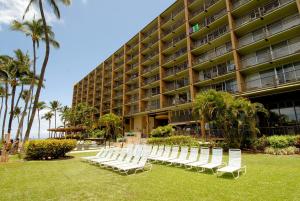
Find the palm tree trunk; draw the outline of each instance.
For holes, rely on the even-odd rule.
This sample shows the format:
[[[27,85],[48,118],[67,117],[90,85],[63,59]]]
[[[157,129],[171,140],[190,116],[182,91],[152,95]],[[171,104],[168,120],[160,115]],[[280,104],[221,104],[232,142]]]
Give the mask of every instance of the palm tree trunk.
[[[54,111],[55,117],[55,130],[56,128],[56,119],[57,117],[56,110]]]
[[[40,139],[40,110],[39,109],[37,110],[38,114],[38,139]]]
[[[4,136],[6,121],[7,114],[8,104],[8,84],[6,80],[5,87],[5,106],[3,119],[2,130],[2,142],[4,142]]]
[[[9,120],[8,124],[8,128],[7,132],[10,133],[11,133],[11,129],[13,120],[14,112],[15,97],[16,91],[16,79],[15,81],[14,79],[15,83],[13,83],[12,90],[11,105]]]
[[[1,100],[0,113],[0,118],[1,118],[3,106],[3,100],[4,100],[3,96],[1,96]]]
[[[50,133],[51,121],[50,119],[49,122],[49,138],[51,138],[52,137]]]
[[[203,120],[200,121],[201,131],[201,136],[204,141],[206,136],[205,127],[205,121]]]
[[[15,108],[17,108],[19,104],[19,102],[21,98],[24,88],[24,84],[22,83],[20,92],[17,99],[15,106]]]
[[[43,23],[45,35],[46,45],[46,50],[44,59],[41,71],[37,88],[34,100],[32,112],[28,126],[25,134],[24,141],[27,141],[29,138],[30,133],[34,119],[37,108],[38,103],[44,79],[46,69],[49,57],[50,52],[49,39],[47,31],[47,25],[43,8],[42,0],[39,0],[39,7]]]

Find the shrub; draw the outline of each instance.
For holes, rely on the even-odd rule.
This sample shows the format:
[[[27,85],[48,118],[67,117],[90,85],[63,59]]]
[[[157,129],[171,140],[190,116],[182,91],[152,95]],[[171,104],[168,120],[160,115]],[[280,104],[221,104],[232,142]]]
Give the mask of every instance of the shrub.
[[[101,138],[105,136],[105,130],[97,129],[93,131],[92,131],[90,135],[91,137],[96,138]]]
[[[297,148],[293,146],[288,146],[290,147],[282,148],[266,147],[264,151],[266,154],[279,155],[291,155],[295,154],[299,152],[299,148],[298,150]]]
[[[264,150],[269,144],[268,139],[266,136],[262,136],[262,137],[257,139],[257,140],[254,141],[253,145],[254,149],[260,150]]]
[[[271,147],[276,148],[285,148],[287,147],[296,145],[296,142],[297,136],[292,136],[288,135],[276,136],[277,135],[268,137],[268,142]]]
[[[47,140],[35,140],[29,141],[25,144],[25,148],[26,158],[35,160],[46,159],[56,159],[61,157],[65,157],[65,154],[70,151],[76,147],[76,140],[60,140],[51,139]]]
[[[167,125],[165,126],[160,126],[155,129],[154,128],[151,132],[151,137],[167,137],[171,135],[173,131],[174,130],[172,125]]]
[[[153,138],[149,138],[147,141],[148,144],[152,144],[159,145],[163,144],[164,145],[172,145],[189,146],[199,146],[199,144],[197,140],[189,136],[170,136],[172,137],[160,138],[157,137]]]

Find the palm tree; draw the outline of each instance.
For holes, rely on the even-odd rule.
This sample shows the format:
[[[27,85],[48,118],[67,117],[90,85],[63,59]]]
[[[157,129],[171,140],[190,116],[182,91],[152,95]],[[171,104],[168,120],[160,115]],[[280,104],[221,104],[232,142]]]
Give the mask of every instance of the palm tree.
[[[22,141],[22,137],[23,133],[22,134],[23,128],[24,120],[27,113],[28,105],[29,104],[30,92],[29,90],[24,90],[21,96],[21,97],[25,103],[24,108],[22,112],[21,118],[19,123],[16,135],[16,138],[20,138]]]
[[[42,101],[43,102],[39,102],[37,107],[38,117],[38,139],[40,139],[40,111],[46,108],[46,103]]]
[[[0,85],[0,95],[1,99],[0,114],[0,118],[1,118],[3,106],[3,103],[5,95],[5,90],[2,85],[1,87]]]
[[[19,125],[20,120],[21,108],[19,107],[15,107],[14,112],[14,116],[13,114],[14,118],[17,118],[18,122]]]
[[[32,113],[28,125],[25,136],[25,141],[28,140],[33,122],[36,112],[42,86],[49,57],[50,51],[50,43],[49,36],[47,32],[47,23],[45,17],[44,11],[43,0],[29,0],[29,3],[26,9],[24,15],[23,19],[28,11],[29,11],[30,7],[34,6],[33,4],[38,5],[40,12],[43,24],[45,38],[46,46],[45,55],[42,66],[38,86],[36,91],[34,100]],[[60,13],[59,8],[57,4],[57,2],[61,2],[65,5],[69,5],[71,4],[71,0],[51,0],[46,2],[50,3],[50,7],[54,10],[55,15],[59,18],[60,18]]]
[[[54,118],[55,123],[54,124],[56,129],[57,127],[56,123],[57,117],[57,111],[60,110],[61,106],[61,103],[59,101],[55,100],[53,101],[52,101],[48,104],[50,104],[50,107],[49,107],[52,112],[54,113],[54,116],[55,120]]]
[[[50,135],[51,121],[52,118],[54,114],[53,115],[52,111],[48,111],[50,112],[45,113],[43,117],[41,118],[49,121],[49,131],[48,129],[49,133],[49,138],[53,137],[51,136]]]
[[[24,53],[19,49],[15,51],[14,50],[15,56],[14,60],[13,58],[13,63],[6,68],[6,72],[8,73],[9,77],[8,81],[11,87],[11,100],[10,113],[7,132],[11,133],[12,124],[14,112],[15,102],[16,90],[19,83],[21,79],[29,74],[30,63],[30,59],[29,55]]]
[[[64,127],[64,128],[66,127],[66,123],[69,117],[69,114],[71,109],[67,106],[64,106],[60,108],[60,114],[62,123],[63,121]]]

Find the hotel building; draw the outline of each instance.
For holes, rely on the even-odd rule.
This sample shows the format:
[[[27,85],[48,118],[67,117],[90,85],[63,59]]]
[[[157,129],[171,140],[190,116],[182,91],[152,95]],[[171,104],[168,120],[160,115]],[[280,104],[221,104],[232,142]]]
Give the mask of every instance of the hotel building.
[[[226,91],[239,96],[247,97],[251,100],[263,103],[271,112],[270,120],[260,120],[262,131],[266,134],[273,134],[277,132],[300,133],[300,4],[300,0],[178,0],[168,8],[86,76],[73,86],[73,107],[80,103],[85,103],[98,109],[93,118],[98,118],[102,115],[109,113],[114,113],[122,117],[126,131],[139,131],[146,135],[155,127],[169,123],[180,126],[191,132],[197,118],[192,111],[192,104],[197,93],[211,88],[220,91]]]

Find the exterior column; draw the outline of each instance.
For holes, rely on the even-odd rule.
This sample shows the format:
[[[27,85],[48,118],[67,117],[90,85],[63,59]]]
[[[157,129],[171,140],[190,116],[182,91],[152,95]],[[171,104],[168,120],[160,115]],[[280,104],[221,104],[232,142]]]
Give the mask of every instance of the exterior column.
[[[122,115],[124,118],[125,114],[125,109],[126,97],[125,99],[126,95],[125,97],[126,88],[125,84],[126,80],[127,60],[127,46],[125,43],[124,48],[124,60],[123,75],[123,86],[122,90],[123,92],[123,96],[122,101],[123,99],[122,108]]]
[[[142,110],[142,106],[141,102],[142,98],[142,87],[141,89],[142,83],[141,83],[142,81],[141,76],[142,72],[141,71],[142,55],[141,56],[142,48],[142,43],[141,45],[142,38],[142,34],[143,33],[139,32],[139,42],[138,55],[139,53],[138,58],[138,84],[139,88],[138,92],[139,90],[138,99],[138,112],[141,112]]]
[[[231,13],[232,7],[231,1],[230,0],[226,0],[226,10],[227,8],[229,26],[231,39],[233,56],[234,58],[234,62],[236,70],[236,78],[238,90],[239,92],[243,92],[244,90],[244,79],[240,71],[241,67],[240,57],[237,51],[238,45],[238,41],[236,36],[234,32],[235,25],[233,17]]]
[[[195,96],[194,79],[194,73],[192,67],[192,61],[191,44],[191,39],[189,35],[189,31],[190,27],[189,20],[188,1],[189,0],[184,0],[184,5],[185,19],[186,29],[187,47],[188,60],[189,78],[189,83],[190,89],[191,101],[194,101]]]
[[[159,70],[160,86],[160,108],[163,108],[164,102],[165,102],[163,94],[163,90],[165,86],[165,84],[163,80],[164,72],[164,70],[162,66],[163,62],[162,47],[163,45],[161,40],[162,36],[161,25],[161,16],[159,16],[158,19],[158,30],[159,50]]]
[[[297,7],[300,14],[300,0],[296,0],[297,6]]]
[[[103,64],[106,62],[103,62],[102,65],[102,73],[101,77],[102,77],[101,83],[101,87],[100,102],[100,116],[102,116],[103,112],[103,96],[104,82],[104,69],[105,65]]]
[[[115,55],[112,56],[112,61],[111,76],[111,93],[110,108],[110,113],[114,112],[112,110],[114,101],[113,100],[114,95],[113,97],[114,92],[113,87],[114,89],[114,77],[115,61]]]

